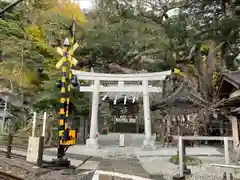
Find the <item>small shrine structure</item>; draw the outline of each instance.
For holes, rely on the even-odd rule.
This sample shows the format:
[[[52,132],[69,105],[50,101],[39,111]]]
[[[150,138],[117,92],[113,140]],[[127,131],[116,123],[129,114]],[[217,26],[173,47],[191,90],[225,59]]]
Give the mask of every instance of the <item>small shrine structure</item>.
[[[210,107],[210,104],[199,96],[196,90],[187,82],[182,79],[176,75],[172,75],[167,77],[164,83],[164,95],[161,101],[151,106],[152,111],[160,110],[161,114],[166,118],[163,118],[164,121],[159,124],[160,131],[155,125],[156,129],[155,130],[157,134],[161,133],[165,140],[171,136],[176,135],[182,135],[190,133],[194,136],[195,126],[189,127],[189,122],[194,123],[196,116],[202,108],[206,108]],[[195,129],[198,130],[200,129]]]
[[[233,136],[234,148],[236,149],[239,144],[240,134],[239,132],[240,128],[240,76],[240,71],[233,71],[235,72],[231,72],[223,73],[220,78],[220,81],[217,93],[218,102],[217,102],[211,106],[213,107],[211,108],[218,109],[219,113],[223,115],[227,118],[229,119],[229,126],[233,127],[229,130],[228,135]]]

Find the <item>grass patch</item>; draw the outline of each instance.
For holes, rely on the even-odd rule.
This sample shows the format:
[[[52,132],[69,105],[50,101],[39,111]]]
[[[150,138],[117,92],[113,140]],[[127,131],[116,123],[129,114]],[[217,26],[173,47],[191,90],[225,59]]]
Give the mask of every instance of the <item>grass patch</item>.
[[[184,161],[185,164],[188,165],[196,166],[202,164],[202,161],[199,159],[195,157],[187,156],[185,156]],[[179,155],[176,155],[172,156],[169,160],[169,162],[174,163],[172,164],[178,165],[179,163]]]

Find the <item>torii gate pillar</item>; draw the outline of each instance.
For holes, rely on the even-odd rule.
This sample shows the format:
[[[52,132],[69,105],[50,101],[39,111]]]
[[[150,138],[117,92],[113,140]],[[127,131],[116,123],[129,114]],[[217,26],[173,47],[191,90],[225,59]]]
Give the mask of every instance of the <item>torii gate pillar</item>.
[[[143,89],[143,100],[144,116],[144,121],[145,137],[145,141],[144,139],[142,149],[145,149],[145,147],[150,147],[151,149],[155,149],[154,143],[154,139],[153,141],[152,136],[151,124],[150,107],[149,97],[148,86],[148,80],[144,80],[142,81]]]
[[[89,139],[86,140],[86,146],[90,148],[100,149],[99,148],[98,139],[97,134],[98,136],[98,112],[99,102],[100,84],[100,80],[94,80],[93,90],[92,101],[91,118],[90,135]]]

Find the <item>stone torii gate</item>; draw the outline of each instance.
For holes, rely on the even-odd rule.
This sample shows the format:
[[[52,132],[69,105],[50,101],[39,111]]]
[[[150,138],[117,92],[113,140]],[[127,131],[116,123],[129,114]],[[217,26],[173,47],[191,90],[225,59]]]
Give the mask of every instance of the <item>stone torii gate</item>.
[[[82,80],[93,81],[92,85],[88,86],[80,86],[79,92],[92,92],[92,104],[91,117],[90,136],[86,142],[86,146],[92,148],[99,148],[98,139],[96,135],[98,130],[98,118],[99,98],[100,92],[134,92],[143,93],[144,120],[145,134],[145,139],[143,142],[143,146],[154,146],[154,140],[152,140],[152,133],[151,126],[150,111],[149,92],[156,92],[154,93],[162,92],[162,88],[161,85],[154,85],[156,86],[151,85],[151,81],[164,81],[165,77],[171,74],[171,70],[167,71],[152,73],[130,74],[107,74],[103,73],[87,72],[72,70],[73,75],[75,75],[78,80]],[[118,82],[115,84],[105,84],[110,81]],[[133,84],[129,85],[129,82],[136,82]]]

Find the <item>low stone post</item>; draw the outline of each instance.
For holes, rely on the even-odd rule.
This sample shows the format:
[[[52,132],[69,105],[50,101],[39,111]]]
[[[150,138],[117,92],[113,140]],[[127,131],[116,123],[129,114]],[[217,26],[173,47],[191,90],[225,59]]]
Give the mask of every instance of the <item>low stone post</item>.
[[[44,113],[43,124],[43,129],[42,136],[40,137],[36,137],[35,131],[36,125],[36,113],[35,111],[33,117],[32,136],[29,137],[28,147],[27,156],[27,160],[28,162],[36,164],[38,166],[40,166],[42,163],[43,154],[44,144],[44,140],[46,124],[46,118],[47,120],[46,112]]]
[[[47,116],[47,112],[44,112],[43,121],[43,127],[42,132],[42,136],[45,137],[46,126]]]
[[[228,165],[230,164],[229,151],[229,146],[228,137],[224,137],[224,152],[225,160],[225,164]],[[231,180],[231,174],[228,172],[223,173],[226,174],[226,180]]]
[[[238,124],[237,117],[235,116],[231,116],[229,117],[228,117],[231,122],[232,126],[232,132],[233,140],[234,150],[237,151],[239,142],[239,135]]]
[[[179,180],[183,180],[185,179],[184,170],[184,158],[183,147],[183,143],[182,136],[179,136],[178,139],[178,144],[179,160],[179,172],[180,170],[179,174],[178,174],[174,176],[173,177],[174,180],[181,179]]]
[[[37,114],[38,113],[34,112],[33,117],[32,131],[32,137],[35,137],[36,133],[35,135],[36,127],[36,118]]]
[[[191,174],[191,170],[187,168],[187,165],[185,160],[186,158],[186,141],[183,140],[183,144],[182,142],[183,148],[183,157],[184,161],[183,162],[184,166],[183,164],[184,168],[184,174],[186,175],[190,175]]]
[[[178,142],[179,140],[178,144],[179,142],[179,159],[180,173],[180,177],[183,177],[184,175],[184,158],[183,147],[183,143],[182,136],[179,136]]]

